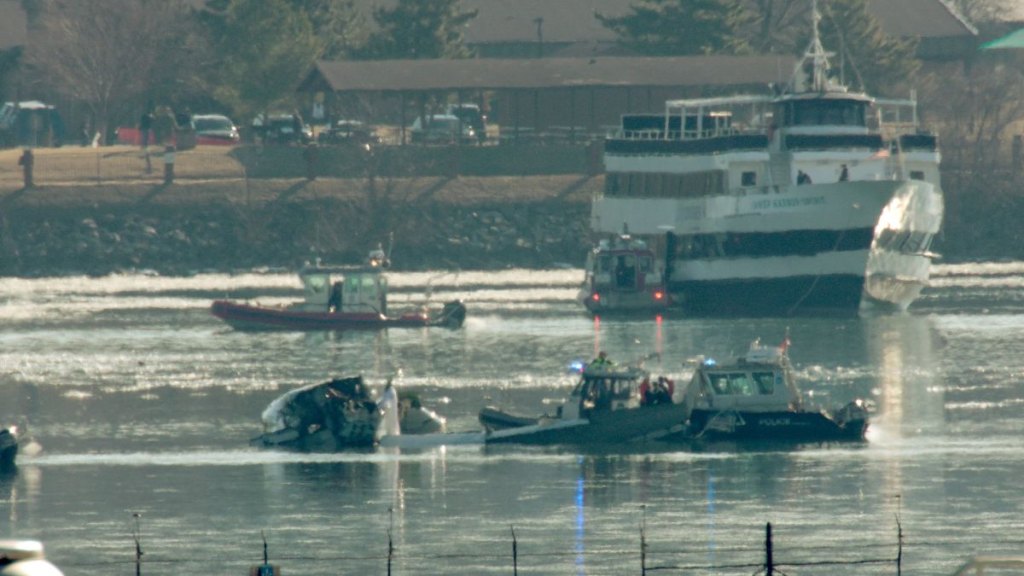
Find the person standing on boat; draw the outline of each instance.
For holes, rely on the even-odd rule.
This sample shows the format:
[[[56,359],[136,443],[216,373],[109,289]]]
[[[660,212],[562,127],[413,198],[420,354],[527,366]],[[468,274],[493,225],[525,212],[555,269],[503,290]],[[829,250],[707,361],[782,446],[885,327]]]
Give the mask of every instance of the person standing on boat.
[[[378,440],[384,436],[392,436],[399,435],[401,429],[398,411],[399,407],[398,393],[389,377],[385,389],[377,403],[378,408],[382,414],[382,418],[377,431],[376,436]]]
[[[331,292],[328,303],[328,312],[334,313],[341,312],[342,302],[342,281],[337,281],[333,283]]]
[[[604,351],[600,351],[597,357],[588,365],[597,369],[605,369],[609,368],[615,364],[607,357],[607,353]]]
[[[847,164],[842,164],[839,179],[840,182],[845,182],[849,180],[849,172]]]

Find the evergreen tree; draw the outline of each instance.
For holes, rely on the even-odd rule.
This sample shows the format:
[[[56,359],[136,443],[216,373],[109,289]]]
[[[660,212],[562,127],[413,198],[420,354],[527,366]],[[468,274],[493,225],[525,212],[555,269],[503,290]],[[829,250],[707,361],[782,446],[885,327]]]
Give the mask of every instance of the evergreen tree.
[[[289,0],[293,7],[304,12],[309,19],[319,43],[318,59],[335,60],[343,59],[361,50],[364,46],[368,37],[365,19],[355,5],[355,0]]]
[[[796,45],[797,38],[806,38],[810,5],[810,0],[740,0],[742,15],[736,29],[738,34],[743,37],[755,53],[768,54],[772,53],[787,54],[799,52],[805,47]]]
[[[600,14],[595,14],[603,25],[618,34],[620,44],[641,54],[654,56],[689,55],[741,52],[745,50],[745,43],[734,33],[742,13],[740,5],[733,0],[640,0],[630,7],[630,11],[622,16],[612,17]]]
[[[836,54],[832,59],[834,68],[841,67],[847,84],[875,94],[895,96],[900,95],[905,96],[909,90],[908,81],[912,79],[918,68],[918,62],[915,57],[917,41],[891,37],[883,31],[879,23],[868,11],[867,0],[829,0],[818,5],[823,17],[820,24],[822,42],[826,49]]]
[[[375,7],[373,15],[379,29],[371,35],[361,55],[373,59],[414,59],[465,58],[472,55],[464,43],[463,31],[468,22],[476,17],[477,11],[463,11],[460,0],[399,0],[391,8]]]
[[[292,101],[298,83],[311,67],[318,54],[319,45],[311,24],[305,13],[292,7],[287,0],[232,0],[226,12],[218,45],[222,59],[223,80],[215,91],[218,98],[232,106],[242,117],[266,111],[273,106],[286,104]]]

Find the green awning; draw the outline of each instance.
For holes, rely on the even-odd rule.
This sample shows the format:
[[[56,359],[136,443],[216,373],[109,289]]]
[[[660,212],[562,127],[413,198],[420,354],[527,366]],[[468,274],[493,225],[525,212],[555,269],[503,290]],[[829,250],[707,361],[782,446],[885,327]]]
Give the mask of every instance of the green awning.
[[[1024,29],[1021,29],[1002,37],[980,45],[979,50],[1007,49],[1024,49]]]

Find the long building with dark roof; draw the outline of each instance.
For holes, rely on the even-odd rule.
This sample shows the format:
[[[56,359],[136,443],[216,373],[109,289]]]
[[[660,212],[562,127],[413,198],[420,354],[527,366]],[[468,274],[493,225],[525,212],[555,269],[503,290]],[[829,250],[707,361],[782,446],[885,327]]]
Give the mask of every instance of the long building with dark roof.
[[[409,108],[428,113],[431,106],[454,99],[478,103],[496,121],[515,133],[553,130],[572,133],[597,133],[617,123],[622,112],[659,111],[666,99],[724,93],[741,89],[766,91],[789,80],[796,59],[786,56],[702,56],[651,58],[627,57],[514,59],[348,61],[319,61],[300,87],[300,92],[327,95],[335,116],[359,115],[355,102],[375,102],[369,120],[381,121],[384,117],[405,127],[411,119],[404,116]]]

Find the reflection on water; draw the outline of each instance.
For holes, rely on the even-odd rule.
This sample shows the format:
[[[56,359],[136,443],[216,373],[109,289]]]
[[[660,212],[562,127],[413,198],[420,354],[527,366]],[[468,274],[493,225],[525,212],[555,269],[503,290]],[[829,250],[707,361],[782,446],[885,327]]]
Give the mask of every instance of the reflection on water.
[[[209,316],[209,300],[222,297],[293,299],[298,296],[298,280],[285,274],[207,275],[177,279],[125,276],[68,281],[0,279],[0,389],[5,413],[26,417],[44,452],[24,459],[17,477],[0,482],[0,535],[44,538],[49,556],[69,574],[107,574],[132,570],[131,511],[141,511],[145,573],[161,572],[167,563],[191,572],[243,573],[261,558],[261,530],[267,533],[271,556],[291,574],[384,573],[391,531],[396,573],[506,574],[512,571],[513,530],[522,573],[624,574],[640,571],[640,526],[644,525],[647,567],[667,573],[751,574],[763,560],[764,524],[772,521],[778,556],[790,561],[891,557],[895,551],[893,517],[900,512],[907,535],[906,565],[913,573],[948,573],[968,554],[1016,552],[1024,516],[1017,494],[1024,448],[1022,329],[1024,263],[941,266],[913,314],[864,318],[714,319],[671,318],[592,319],[573,302],[581,271],[394,274],[398,299],[422,303],[428,277],[433,299],[465,298],[470,314],[463,330],[400,330],[341,333],[239,333]],[[686,383],[697,354],[722,359],[741,355],[754,338],[780,343],[788,330],[797,379],[813,401],[829,407],[859,397],[874,399],[877,409],[868,444],[719,447],[696,451],[680,445],[592,451],[477,446],[321,454],[263,451],[250,447],[262,409],[285,389],[359,372],[374,386],[391,377],[445,415],[454,431],[477,429],[476,412],[487,403],[528,414],[550,411],[574,382],[566,365],[605,350],[620,364],[647,357],[647,368]],[[829,567],[829,574],[892,574],[895,568],[885,565]]]
[[[869,361],[877,370],[877,398],[879,411],[874,439],[879,442],[897,441],[904,436],[941,435],[945,430],[944,396],[940,387],[935,386],[936,375],[940,368],[935,357],[934,348],[937,337],[929,317],[878,317],[864,320],[864,339],[869,345]]]

